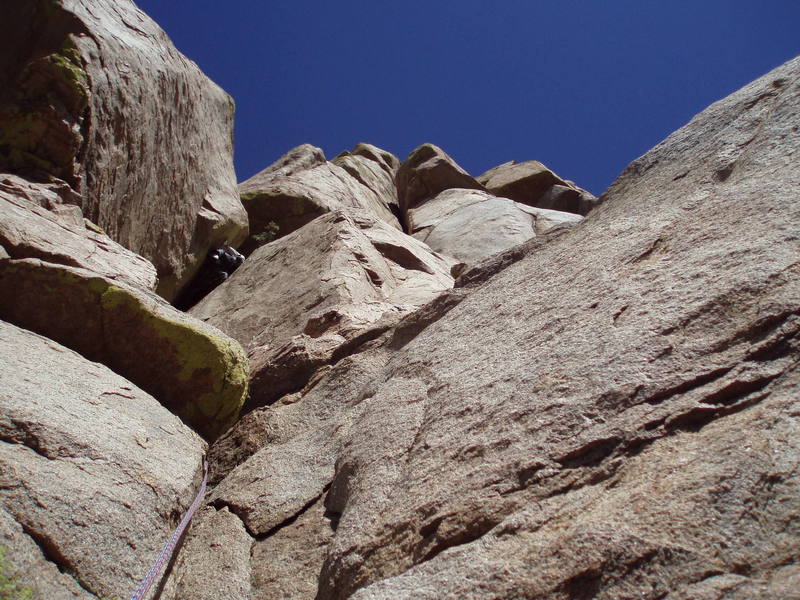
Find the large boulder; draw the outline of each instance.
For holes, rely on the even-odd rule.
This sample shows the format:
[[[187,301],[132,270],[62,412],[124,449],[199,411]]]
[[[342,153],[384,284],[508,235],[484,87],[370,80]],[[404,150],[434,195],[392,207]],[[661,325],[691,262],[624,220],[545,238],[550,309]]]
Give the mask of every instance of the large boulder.
[[[520,163],[511,161],[493,168],[476,178],[486,189],[496,195],[509,198],[517,202],[540,208],[562,211],[585,215],[595,206],[598,200],[595,196],[570,181],[562,179],[539,161],[528,161]]]
[[[558,226],[575,224],[583,219],[579,216],[571,213],[535,208],[481,191],[455,188],[446,190],[423,202],[407,213],[409,232],[412,236],[426,243],[434,251],[450,256],[463,263],[470,264],[548,232]]]
[[[427,246],[368,214],[361,212],[336,210],[320,217],[290,235],[259,248],[230,278],[193,308],[189,314],[213,325],[240,342],[248,352],[253,374],[250,389],[250,407],[271,403],[285,394],[301,389],[318,368],[338,358],[366,339],[375,337],[395,323],[402,315],[431,300],[453,284],[449,271],[454,261],[435,255]]]
[[[320,375],[288,403],[255,410],[222,439],[212,455],[225,472],[213,496],[215,509],[235,513],[258,541],[306,535],[309,552],[325,538],[306,524],[322,496],[332,531],[314,597],[321,599],[590,597],[773,599],[794,597],[800,576],[796,561],[800,512],[800,255],[796,223],[800,222],[797,116],[800,106],[800,57],[712,106],[627,168],[584,222],[505,251],[462,273],[455,287]],[[316,557],[291,568],[251,559],[252,581],[268,583],[276,572],[299,582],[319,572]],[[250,440],[246,451],[235,449],[234,439]],[[243,428],[261,432],[262,447]],[[291,490],[273,483],[295,481]]]
[[[38,598],[53,600],[123,597],[132,591],[195,496],[202,472],[201,465],[206,443],[149,395],[125,379],[49,339],[0,321],[0,542],[6,547],[5,560],[15,572],[20,587],[30,587]]]
[[[483,186],[465,171],[448,155],[440,148],[434,144],[426,143],[413,150],[401,165],[397,173],[396,178],[400,208],[404,214],[422,201],[432,197],[447,189],[458,188],[484,190]]]
[[[349,171],[334,162],[327,161],[322,150],[309,144],[304,144],[291,150],[271,165],[239,185],[239,191],[250,220],[250,236],[241,249],[247,255],[260,245],[273,239],[285,236],[323,214],[339,209],[353,209],[367,211],[392,226],[401,229],[400,223],[390,207],[394,196],[384,194],[385,184],[377,172],[367,171],[369,165],[356,159],[344,162],[350,166]]]
[[[129,0],[34,0],[10,3],[4,9],[5,34],[0,41],[0,170],[10,170],[38,181],[47,176],[61,178],[79,194],[84,214],[120,244],[152,261],[159,272],[159,293],[170,300],[192,275],[210,247],[240,243],[246,235],[247,218],[238,197],[232,162],[233,104],[230,97],[174,48],[164,32]]]
[[[118,279],[130,285],[147,290],[155,290],[157,282],[156,270],[148,260],[128,250],[112,240],[100,230],[84,220],[80,207],[62,203],[60,197],[48,186],[32,183],[11,175],[0,175],[0,243],[12,259],[37,258],[48,262],[87,269],[113,280]]]
[[[78,352],[88,359],[102,363],[148,392],[207,439],[214,439],[235,421],[246,396],[248,373],[246,358],[240,346],[216,329],[173,308],[157,296],[80,268],[63,266],[32,258],[0,261],[0,318],[48,337]]]

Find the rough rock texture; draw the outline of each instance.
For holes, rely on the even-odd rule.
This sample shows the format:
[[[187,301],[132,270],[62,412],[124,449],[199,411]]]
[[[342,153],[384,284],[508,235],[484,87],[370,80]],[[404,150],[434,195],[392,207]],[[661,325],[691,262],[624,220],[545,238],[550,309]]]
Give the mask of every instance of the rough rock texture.
[[[18,571],[18,580],[35,591],[38,597],[49,600],[124,597],[131,592],[195,495],[201,471],[201,460],[206,444],[144,391],[97,363],[93,363],[53,341],[0,321],[0,540],[9,547],[6,557]]]
[[[239,185],[241,198],[249,216],[251,236],[240,249],[247,255],[260,245],[257,237],[272,230],[275,237],[282,237],[301,227],[321,215],[339,209],[363,209],[396,228],[402,229],[390,206],[394,196],[379,195],[385,185],[382,177],[368,166],[368,161],[350,157],[348,169],[326,160],[322,150],[309,144],[304,144],[291,150],[273,164]]]
[[[605,202],[574,228],[560,228],[493,257],[461,274],[456,286],[319,375],[288,401],[254,411],[223,437],[211,454],[221,482],[212,494],[214,508],[236,513],[258,541],[306,535],[308,551],[322,540],[318,528],[299,528],[323,497],[332,532],[316,591],[298,591],[295,597],[327,599],[508,598],[782,599],[798,597],[800,530],[800,222],[797,113],[800,109],[800,57],[711,107],[629,167],[605,195]],[[305,580],[319,568],[315,558],[291,568],[252,560],[252,580],[267,589],[277,572],[291,580]]]
[[[396,177],[400,207],[404,214],[422,201],[432,197],[447,189],[458,188],[484,190],[483,186],[462,169],[456,162],[439,147],[432,144],[426,143],[413,150],[399,168]]]
[[[159,270],[159,293],[170,300],[193,273],[209,247],[241,242],[246,235],[247,219],[236,192],[232,158],[233,104],[229,96],[200,72],[197,66],[177,51],[162,30],[129,0],[33,0],[11,3],[4,10],[5,34],[0,42],[0,168],[40,179],[45,173],[67,181],[80,195],[84,214],[117,242],[151,260]]]
[[[46,336],[78,352],[90,360],[101,362],[147,391],[208,439],[214,439],[235,421],[246,396],[248,372],[246,357],[238,344],[214,328],[174,309],[158,297],[82,269],[57,265],[36,259],[0,260],[0,318]]]
[[[85,224],[80,207],[59,202],[60,198],[45,186],[30,183],[15,177],[0,175],[0,242],[12,259],[38,258],[48,262],[88,269],[113,280],[118,279],[130,285],[153,291],[157,285],[156,271],[152,263],[115,242],[101,232],[91,229]]]
[[[354,346],[379,335],[406,313],[429,301],[453,284],[449,272],[453,262],[432,253],[428,247],[374,217],[352,210],[346,212],[339,210],[325,214],[292,234],[260,248],[225,282],[191,310],[192,315],[213,325],[240,342],[248,352],[252,367],[249,407],[270,403],[285,394],[302,388],[316,369],[351,351]]]
[[[197,513],[183,547],[178,555],[175,571],[179,576],[166,579],[162,595],[163,600],[190,598],[198,600],[251,599],[251,568],[250,563],[253,541],[240,520],[226,509],[218,511],[211,507],[207,507]],[[271,556],[269,561],[282,561],[283,557]],[[196,581],[204,581],[204,585],[198,586]]]
[[[481,191],[455,188],[446,190],[408,211],[407,218],[410,234],[427,244],[433,250],[452,257],[463,263],[473,263],[547,232],[560,225],[570,225],[580,221],[581,217],[571,213],[535,208]]]
[[[540,162],[536,161],[528,161],[521,163],[511,161],[493,168],[476,178],[487,190],[495,194],[531,206],[586,215],[597,203],[598,199],[589,192],[580,188],[573,183],[562,179]]]

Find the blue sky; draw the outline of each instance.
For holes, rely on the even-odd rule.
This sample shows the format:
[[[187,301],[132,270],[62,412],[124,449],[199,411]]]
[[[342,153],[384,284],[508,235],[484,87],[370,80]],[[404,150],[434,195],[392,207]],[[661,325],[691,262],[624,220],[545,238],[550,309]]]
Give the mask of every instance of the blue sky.
[[[226,0],[137,0],[137,4],[165,29],[177,47],[234,97],[237,104],[235,162],[239,181],[264,168],[293,146],[306,142],[322,147],[329,158],[363,140],[405,157],[415,146],[428,141],[440,145],[474,176],[507,160],[540,160],[560,174],[599,195],[629,163],[682,125],[703,108],[800,53],[800,0],[669,0],[495,0],[318,1]]]

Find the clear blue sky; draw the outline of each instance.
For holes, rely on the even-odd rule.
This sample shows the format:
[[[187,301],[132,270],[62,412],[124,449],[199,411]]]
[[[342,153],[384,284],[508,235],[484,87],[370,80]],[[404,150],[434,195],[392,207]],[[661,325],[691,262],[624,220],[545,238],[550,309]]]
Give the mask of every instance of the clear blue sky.
[[[800,0],[509,0],[303,1],[279,0],[137,0],[137,4],[164,28],[178,48],[235,98],[237,105],[235,163],[240,182],[260,170],[293,146],[306,142],[322,147],[329,158],[363,140],[405,157],[416,145],[429,141],[441,146],[474,176],[504,161],[536,159],[599,195],[631,160],[639,156],[710,104],[800,53]]]

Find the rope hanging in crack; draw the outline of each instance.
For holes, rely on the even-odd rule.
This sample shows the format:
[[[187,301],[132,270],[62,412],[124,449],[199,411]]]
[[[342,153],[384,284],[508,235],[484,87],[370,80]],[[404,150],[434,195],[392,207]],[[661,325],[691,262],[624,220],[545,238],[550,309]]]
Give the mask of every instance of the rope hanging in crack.
[[[145,596],[155,581],[161,569],[165,563],[169,561],[179,540],[201,503],[205,495],[207,485],[208,471],[208,463],[204,458],[203,465],[203,479],[198,493],[194,501],[152,565],[132,596],[130,600],[142,600]]]

